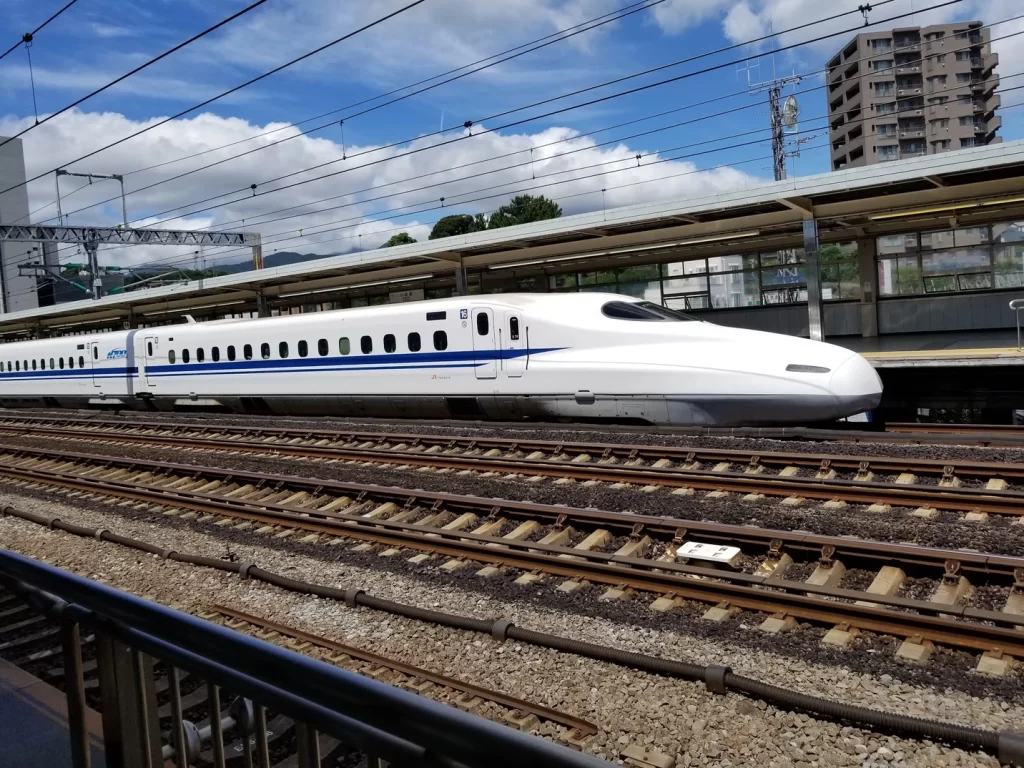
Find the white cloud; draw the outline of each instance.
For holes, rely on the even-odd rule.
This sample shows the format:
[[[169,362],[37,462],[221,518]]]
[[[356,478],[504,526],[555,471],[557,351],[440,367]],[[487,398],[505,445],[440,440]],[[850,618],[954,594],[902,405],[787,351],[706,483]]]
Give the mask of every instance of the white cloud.
[[[532,133],[480,134],[447,146],[436,146],[442,139],[435,137],[384,150],[348,145],[349,160],[342,161],[341,145],[328,138],[299,137],[279,145],[154,188],[129,195],[129,218],[152,224],[165,217],[154,214],[200,199],[220,195],[318,164],[333,164],[277,184],[264,184],[261,190],[351,167],[352,171],[270,195],[233,194],[216,200],[233,203],[193,216],[179,209],[170,214],[178,217],[157,226],[187,229],[222,227],[259,231],[264,237],[266,255],[277,249],[330,253],[376,248],[401,228],[424,240],[432,222],[445,213],[492,211],[519,190],[556,181],[581,180],[535,190],[560,202],[566,214],[611,207],[707,195],[761,183],[757,177],[730,167],[702,172],[686,159],[654,164],[661,157],[645,156],[637,168],[635,149],[622,144],[593,149],[595,140],[561,126]],[[103,173],[125,173],[249,137],[281,125],[256,126],[240,119],[203,114],[191,119],[174,121],[70,169]],[[145,125],[115,113],[84,113],[76,110],[25,135],[27,174],[36,175]],[[129,192],[238,152],[297,133],[292,127],[238,147],[125,177]],[[194,249],[143,247],[108,250],[100,255],[110,263],[126,264],[189,257]],[[117,195],[117,185],[107,181],[71,194],[75,181],[62,181],[65,214]],[[71,215],[71,224],[119,222],[121,201]],[[49,177],[29,185],[30,211],[53,202],[53,180]],[[302,217],[265,223],[267,212],[287,207]],[[27,120],[0,119],[0,135],[8,135],[27,125]],[[706,167],[728,162],[728,154],[702,156],[699,163]],[[37,222],[56,213],[52,206],[33,217]],[[363,168],[355,167],[379,158],[395,159]],[[427,211],[445,196],[445,211]],[[423,146],[428,150],[404,157],[395,156]],[[362,194],[357,191],[394,182],[391,186]],[[237,251],[225,260],[242,261],[246,254]],[[416,188],[439,182],[444,185],[417,192]],[[494,172],[471,180],[464,177],[486,171]],[[410,182],[408,178],[436,172],[427,178]],[[368,150],[372,153],[358,159],[350,156]],[[532,167],[529,162],[531,147],[536,147]],[[366,199],[396,193],[385,200]],[[315,202],[326,197],[338,197],[330,202]]]

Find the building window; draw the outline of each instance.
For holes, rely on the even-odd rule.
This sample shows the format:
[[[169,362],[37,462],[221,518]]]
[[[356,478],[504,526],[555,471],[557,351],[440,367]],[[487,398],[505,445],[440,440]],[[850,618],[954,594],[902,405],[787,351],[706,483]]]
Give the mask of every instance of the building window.
[[[878,146],[878,153],[880,160],[885,161],[894,160],[898,159],[899,153],[899,148],[896,146]]]
[[[893,59],[879,59],[871,62],[871,67],[873,71],[883,71],[892,69],[894,63]]]
[[[971,73],[956,73],[956,82],[960,84],[965,84],[971,82]]]
[[[944,129],[948,129],[949,125],[949,118],[943,118],[930,121],[931,126],[933,130]]]
[[[878,136],[883,137],[895,137],[897,134],[897,124],[879,124],[877,127]]]
[[[875,105],[876,113],[879,114],[894,114],[897,110],[897,106],[895,102],[889,102],[887,103],[880,103]]]
[[[888,82],[878,82],[874,84],[874,89],[876,97],[890,97],[896,95],[896,85],[894,81]]]
[[[952,140],[948,139],[933,141],[933,147],[935,151],[941,151],[950,149]]]
[[[938,54],[934,56],[934,61],[939,64],[945,64],[946,54]],[[940,33],[939,37],[943,36]]]
[[[955,61],[969,61],[971,58],[971,51],[955,51]],[[962,37],[966,38],[966,34]],[[959,33],[957,36],[960,37]]]
[[[876,39],[871,41],[872,49],[875,52],[886,52],[891,50],[893,45],[891,39]]]
[[[928,99],[928,104],[931,106],[946,104],[949,100],[949,96],[941,96],[937,97],[932,97]]]
[[[982,145],[981,141],[975,137],[968,137],[960,140],[960,146],[964,148],[980,146]]]

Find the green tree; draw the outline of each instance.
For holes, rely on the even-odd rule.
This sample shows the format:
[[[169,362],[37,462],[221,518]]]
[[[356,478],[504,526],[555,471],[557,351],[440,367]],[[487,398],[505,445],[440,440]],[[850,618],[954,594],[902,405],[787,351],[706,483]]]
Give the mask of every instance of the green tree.
[[[480,221],[472,216],[467,214],[456,214],[443,217],[435,223],[429,236],[430,240],[458,235],[462,235],[485,228],[480,226]]]
[[[499,228],[561,217],[562,211],[559,205],[543,196],[519,195],[493,213],[490,217],[487,228]]]
[[[385,248],[406,244],[417,243],[416,239],[411,237],[408,233],[404,231],[392,236],[384,245],[380,247]]]

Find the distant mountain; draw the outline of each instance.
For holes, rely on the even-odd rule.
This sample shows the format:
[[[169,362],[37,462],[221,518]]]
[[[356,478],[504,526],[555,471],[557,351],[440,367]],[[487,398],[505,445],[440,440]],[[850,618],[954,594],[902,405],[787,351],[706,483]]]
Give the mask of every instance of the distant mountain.
[[[269,268],[301,263],[330,257],[337,254],[302,254],[295,252],[278,252],[264,256],[264,267]],[[242,262],[212,265],[212,269],[232,274],[252,270],[252,262],[251,259]]]

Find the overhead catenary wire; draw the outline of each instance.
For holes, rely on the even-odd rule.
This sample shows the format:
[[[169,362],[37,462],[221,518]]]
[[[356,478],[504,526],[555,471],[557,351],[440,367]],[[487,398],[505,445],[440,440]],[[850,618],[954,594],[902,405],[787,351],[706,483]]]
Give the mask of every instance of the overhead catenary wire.
[[[59,167],[64,167],[94,156],[192,112],[275,74],[376,26],[381,24],[423,3],[426,0],[414,0],[406,5],[317,48],[186,109],[156,122],[76,159]],[[3,194],[45,177],[60,168],[54,168],[0,191]],[[963,0],[953,0],[958,2]]]
[[[24,43],[31,42],[33,37],[77,2],[77,0],[70,0],[66,4],[54,13],[30,32],[24,34],[21,39],[1,54],[0,53],[0,61]]]
[[[264,4],[268,0],[257,0],[248,6],[186,40],[180,43],[106,84],[69,104],[41,120],[37,118],[35,124],[0,142],[0,147],[13,140],[22,136],[38,126],[43,124],[64,113],[136,74],[246,14]]]
[[[179,206],[172,211],[217,200],[228,195],[244,193],[245,198],[264,196],[354,171],[428,151],[486,134],[491,133],[636,93],[736,65],[754,59],[757,55],[750,55],[656,82],[644,85],[526,118],[502,124],[493,128],[478,129],[473,135],[464,135],[434,144],[415,148],[357,166],[347,168],[260,192],[259,187],[307,173],[341,161],[336,159],[266,180],[250,186],[233,190]],[[348,155],[347,159],[388,149],[442,133],[450,129],[422,135]],[[781,52],[864,29],[862,25],[776,49]],[[575,91],[511,110],[507,110],[497,115],[506,115],[593,89],[603,87],[605,83]],[[755,40],[695,56],[656,68],[661,69],[719,53],[723,50],[749,45],[767,39],[770,35]],[[775,33],[780,35],[860,11],[851,11]],[[243,197],[180,214],[174,218],[200,213],[240,201]],[[964,0],[948,0],[923,10],[930,10],[956,4]],[[872,24],[884,24],[911,14],[905,12]],[[644,73],[638,73],[607,82],[615,83],[638,76]],[[492,116],[479,120],[466,122],[472,125],[496,117]]]

